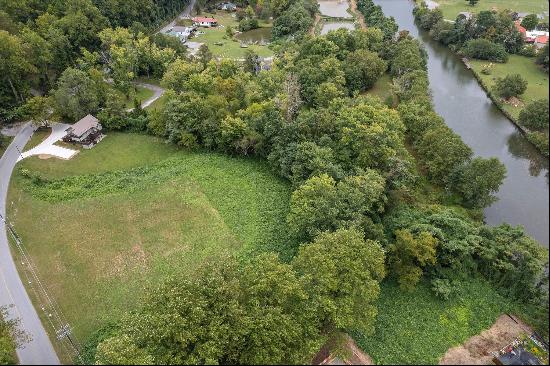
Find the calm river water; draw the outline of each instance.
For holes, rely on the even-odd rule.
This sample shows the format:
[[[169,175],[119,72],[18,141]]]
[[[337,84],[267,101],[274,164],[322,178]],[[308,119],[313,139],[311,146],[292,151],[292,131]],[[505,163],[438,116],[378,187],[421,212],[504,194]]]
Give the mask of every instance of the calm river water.
[[[386,16],[393,16],[401,29],[407,30],[424,44],[429,56],[428,71],[435,109],[445,120],[448,126],[461,136],[477,155],[485,157],[495,156],[507,166],[507,177],[498,193],[499,201],[484,210],[487,224],[496,225],[505,222],[515,225],[523,225],[528,233],[547,247],[549,242],[549,199],[548,160],[541,155],[523,137],[515,127],[493,104],[470,71],[466,69],[457,56],[446,48],[431,39],[427,33],[418,29],[414,23],[412,12],[414,5],[411,0],[373,0],[382,7]]]

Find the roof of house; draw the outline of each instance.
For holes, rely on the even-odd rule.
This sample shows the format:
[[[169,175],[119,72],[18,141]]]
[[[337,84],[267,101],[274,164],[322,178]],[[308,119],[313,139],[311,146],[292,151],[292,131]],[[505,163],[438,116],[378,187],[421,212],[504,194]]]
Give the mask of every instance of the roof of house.
[[[519,21],[515,21],[514,23],[517,30],[523,34],[525,35],[527,31],[526,30],[525,28],[521,26],[521,22]]]
[[[89,114],[83,118],[70,127],[69,126],[70,133],[74,134],[75,136],[79,137],[83,135],[92,128],[98,128],[100,125],[99,120],[93,116]]]
[[[191,31],[193,29],[192,27],[182,26],[176,26],[172,27],[171,31],[176,32],[182,32],[186,33]]]
[[[191,20],[194,22],[202,23],[206,22],[207,23],[217,22],[217,20],[213,18],[201,17],[195,17]]]
[[[548,38],[550,38],[546,35],[540,35],[536,37],[535,42],[537,43],[544,44],[548,43]]]

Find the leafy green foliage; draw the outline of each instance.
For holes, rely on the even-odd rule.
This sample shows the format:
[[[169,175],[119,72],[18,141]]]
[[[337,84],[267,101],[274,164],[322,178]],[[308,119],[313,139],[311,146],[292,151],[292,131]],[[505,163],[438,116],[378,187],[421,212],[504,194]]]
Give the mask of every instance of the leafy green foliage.
[[[373,325],[377,310],[373,303],[378,297],[380,292],[379,283],[385,276],[384,263],[384,253],[379,243],[369,240],[364,240],[361,233],[353,229],[341,229],[334,232],[325,232],[316,237],[313,243],[302,246],[292,265],[303,278],[306,290],[310,295],[310,308],[315,310],[318,318],[325,329],[344,329],[353,327],[369,334],[372,332]]]
[[[401,289],[410,291],[413,290],[422,277],[424,267],[428,265],[435,265],[436,257],[436,249],[438,241],[431,233],[424,231],[417,234],[416,238],[410,231],[406,230],[397,230],[395,233],[395,242],[389,246],[389,261],[391,269],[396,273]]]
[[[539,20],[537,14],[529,14],[522,19],[521,26],[523,27],[527,30],[530,31],[534,29],[535,29],[539,22]]]
[[[537,100],[530,103],[520,112],[519,120],[521,124],[531,129],[538,130],[548,130],[549,124],[549,102],[546,98],[546,100]]]
[[[508,58],[505,48],[501,45],[497,44],[485,39],[481,38],[482,39],[475,39],[468,41],[465,45],[463,49],[464,54],[469,57],[479,59],[492,61],[499,62],[506,62]]]
[[[385,200],[385,180],[375,171],[369,170],[362,175],[346,177],[337,184],[332,178],[325,174],[311,178],[293,192],[290,207],[290,212],[287,220],[291,231],[298,238],[308,240],[313,238],[319,233],[324,231],[356,226],[370,233],[370,235],[375,236],[376,231],[372,217],[376,220],[377,215],[383,211]]]
[[[508,99],[512,97],[518,97],[526,91],[528,82],[518,74],[512,74],[502,78],[497,78],[494,86],[494,90],[497,95],[505,99]]]
[[[370,355],[377,364],[437,364],[444,353],[450,348],[458,345],[491,326],[499,315],[512,309],[510,301],[498,294],[486,281],[472,279],[466,282],[457,284],[455,296],[446,301],[438,298],[432,292],[428,283],[421,281],[412,293],[402,291],[398,285],[388,281],[382,282],[380,299],[377,303],[378,312],[374,335],[369,335],[356,331],[351,333],[361,348]]]

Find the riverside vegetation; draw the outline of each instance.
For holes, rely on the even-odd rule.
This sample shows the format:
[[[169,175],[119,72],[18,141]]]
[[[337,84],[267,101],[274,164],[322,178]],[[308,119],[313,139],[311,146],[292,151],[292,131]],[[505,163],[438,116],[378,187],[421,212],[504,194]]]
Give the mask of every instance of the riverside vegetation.
[[[370,0],[357,1],[369,28],[365,30],[338,30],[321,37],[287,26],[276,56],[269,70],[260,70],[258,58],[251,52],[242,64],[231,60],[213,60],[204,52],[195,59],[175,55],[162,69],[162,83],[168,90],[161,106],[128,114],[118,105],[80,103],[69,111],[79,116],[100,108],[105,126],[116,136],[137,136],[128,131],[151,134],[172,144],[160,146],[187,152],[173,152],[149,163],[123,164],[89,172],[84,168],[96,154],[117,157],[116,151],[155,145],[144,142],[97,147],[70,162],[75,170],[62,172],[64,162],[25,161],[11,190],[20,196],[16,221],[24,239],[41,260],[56,260],[62,270],[48,286],[74,287],[66,273],[78,273],[65,258],[59,258],[46,246],[37,245],[44,237],[32,232],[31,207],[47,207],[62,216],[63,209],[89,214],[100,233],[101,248],[89,248],[81,253],[80,266],[90,266],[100,251],[105,259],[136,256],[123,267],[148,270],[147,254],[169,243],[171,251],[160,252],[158,278],[142,287],[143,295],[106,285],[112,299],[132,303],[130,311],[103,312],[102,327],[87,326],[84,361],[110,364],[171,363],[308,363],[323,343],[348,331],[377,362],[434,363],[448,349],[490,325],[501,312],[512,311],[542,331],[548,330],[547,252],[519,228],[486,226],[480,221],[481,209],[492,202],[506,172],[498,160],[475,157],[470,149],[434,111],[428,89],[425,53],[417,41],[404,32]],[[121,29],[105,30],[99,40],[103,52],[116,57],[120,43],[129,51],[147,38]],[[73,74],[86,81],[83,96],[94,86],[91,75],[105,73],[105,60],[91,52],[78,59]],[[388,73],[399,102],[394,109],[367,92]],[[277,11],[274,27],[292,19],[309,5],[299,0],[271,4]],[[127,237],[118,224],[123,216],[133,237],[147,243],[132,253],[105,238],[112,236]],[[198,223],[186,212],[190,203],[203,202],[202,190],[215,208],[205,210],[211,219]],[[173,225],[180,226],[183,237],[195,231],[200,256],[186,256],[187,244]],[[257,179],[249,169],[249,163],[267,166],[280,178]],[[144,217],[134,218],[132,208],[150,199],[154,204]],[[263,224],[246,230],[246,214],[259,212]],[[237,200],[250,185],[258,187],[253,199]],[[60,305],[81,310],[79,299],[71,298]],[[145,237],[149,218],[160,235]],[[269,196],[268,205],[258,209],[251,204]],[[59,93],[72,78],[66,77],[51,94]],[[413,341],[419,352],[406,353]],[[276,183],[281,189],[274,191],[265,186]],[[405,321],[409,332],[397,331]],[[226,202],[222,194],[235,191]]]

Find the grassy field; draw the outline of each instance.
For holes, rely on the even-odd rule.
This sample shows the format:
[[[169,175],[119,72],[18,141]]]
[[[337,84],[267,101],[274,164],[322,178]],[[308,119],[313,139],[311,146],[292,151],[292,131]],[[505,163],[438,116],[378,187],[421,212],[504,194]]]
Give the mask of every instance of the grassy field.
[[[136,306],[143,288],[158,283],[168,276],[179,272],[190,273],[207,258],[226,253],[247,255],[258,250],[281,249],[278,245],[286,241],[284,233],[290,190],[288,184],[274,176],[264,163],[256,160],[234,158],[212,153],[191,153],[180,151],[152,137],[138,135],[109,133],[99,145],[91,150],[84,150],[70,161],[29,159],[18,165],[44,177],[44,182],[38,185],[16,173],[10,188],[8,212],[28,251],[38,267],[44,283],[60,304],[79,339],[84,340],[97,329]]]
[[[206,13],[201,15],[216,18],[221,26],[214,28],[199,28],[199,30],[205,33],[192,38],[191,41],[196,42],[205,43],[216,57],[239,59],[243,58],[247,49],[251,49],[252,50],[262,57],[268,57],[273,55],[273,53],[267,46],[255,45],[251,45],[247,48],[241,48],[239,40],[229,39],[226,35],[226,27],[231,26],[234,30],[238,30],[238,23],[236,19],[231,16],[235,14],[222,11],[218,11],[215,13]],[[260,25],[265,27],[270,25],[265,23],[260,22]]]
[[[529,58],[517,55],[510,55],[508,62],[503,64],[499,63],[492,63],[490,75],[485,75],[481,73],[482,68],[490,63],[486,61],[476,60],[471,60],[471,64],[473,68],[481,77],[488,86],[492,87],[496,78],[505,76],[516,73],[521,75],[529,83],[526,92],[519,98],[526,104],[538,99],[549,99],[549,83],[548,74],[544,73],[534,62],[534,58]],[[522,108],[509,105],[505,105],[505,109],[515,117],[517,118]]]
[[[469,5],[467,1],[463,0],[434,0],[439,4],[445,18],[447,19],[454,20],[459,13],[464,11],[473,12],[478,12],[484,10],[491,10],[494,8],[501,10],[506,9],[510,9],[517,12],[526,12],[539,14],[549,9],[548,1],[542,0],[481,0],[473,7]]]
[[[378,302],[378,314],[374,335],[368,336],[351,332],[359,346],[371,356],[376,364],[436,364],[449,348],[460,344],[470,337],[490,327],[499,315],[508,311],[511,307],[507,300],[497,294],[490,285],[482,281],[471,280],[471,282],[463,284],[456,295],[448,301],[441,300],[434,296],[427,283],[421,283],[413,293],[401,291],[396,284],[386,280],[382,285],[381,297]]]

